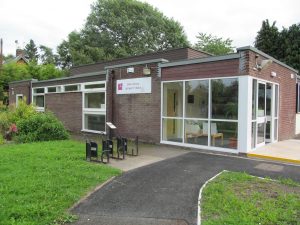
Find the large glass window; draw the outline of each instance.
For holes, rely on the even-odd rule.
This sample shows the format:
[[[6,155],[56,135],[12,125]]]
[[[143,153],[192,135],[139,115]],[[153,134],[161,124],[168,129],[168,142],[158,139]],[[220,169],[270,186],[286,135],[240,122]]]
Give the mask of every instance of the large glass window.
[[[211,146],[230,149],[234,150],[237,149],[238,127],[238,90],[239,92],[238,78],[226,78],[222,79],[191,80],[180,82],[167,82],[163,83],[162,124],[162,140],[165,141],[182,143],[203,146]]]
[[[185,120],[185,143],[203,145],[207,146],[208,144],[208,121],[194,120]]]
[[[255,79],[253,79],[252,88],[252,120],[256,120],[256,116],[257,104],[257,80]]]
[[[163,140],[167,141],[176,142],[182,142],[182,134],[183,136],[182,127],[182,119],[172,119],[164,118],[163,121]]]
[[[163,115],[167,117],[182,117],[183,107],[183,82],[172,82],[170,83],[164,83],[163,90],[163,100],[164,104],[163,109]]]
[[[238,124],[237,122],[213,121],[211,123],[211,146],[213,146],[225,148],[237,149],[237,139],[238,133],[237,135],[238,129]]]
[[[272,107],[271,109],[272,105],[272,84],[268,83],[267,82],[266,89],[266,114],[267,116],[271,116],[271,113],[272,109],[271,111]]]
[[[199,81],[195,80],[193,81],[189,81],[185,82],[185,99],[186,97],[185,104],[185,117],[192,118],[208,118],[208,97],[209,81],[207,80]]]
[[[265,106],[266,102],[265,99],[266,93],[265,89],[266,85],[262,83],[259,83],[258,88],[258,117],[262,117],[266,115],[265,110]]]
[[[211,111],[212,109],[212,118],[215,119],[231,119],[235,120],[238,119],[238,79],[234,78],[228,78],[226,79],[215,79],[211,80],[212,106]]]
[[[85,108],[96,109],[105,109],[105,93],[103,92],[96,92],[94,93],[85,93]]]

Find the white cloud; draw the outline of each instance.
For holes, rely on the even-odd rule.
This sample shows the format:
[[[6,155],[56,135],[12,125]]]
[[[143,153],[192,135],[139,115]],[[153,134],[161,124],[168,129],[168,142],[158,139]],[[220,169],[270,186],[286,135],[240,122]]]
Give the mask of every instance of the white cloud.
[[[279,28],[289,26],[300,21],[300,16],[299,12],[300,4],[300,0],[287,0],[283,1],[277,0],[254,0],[250,1],[230,0],[225,1],[217,0],[211,0],[207,1],[199,0],[186,0],[182,1],[166,0],[142,0],[156,7],[168,17],[172,17],[183,25],[186,32],[191,43],[195,43],[198,32],[211,33],[220,37],[232,39],[235,46],[253,45],[254,39],[264,19],[269,19],[272,23],[275,19]],[[94,0],[53,0],[49,1],[33,0],[22,1],[18,0],[0,0],[0,35],[4,40],[4,54],[15,54],[15,46],[14,41],[19,39],[19,43],[28,43],[29,39],[33,39],[37,44],[42,44],[54,48],[73,30],[79,30],[84,23],[86,18],[90,11],[90,5]]]

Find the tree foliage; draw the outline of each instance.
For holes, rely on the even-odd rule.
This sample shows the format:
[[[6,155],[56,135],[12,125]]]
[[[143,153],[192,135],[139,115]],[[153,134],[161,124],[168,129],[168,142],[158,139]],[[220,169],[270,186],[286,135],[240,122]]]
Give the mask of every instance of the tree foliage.
[[[300,70],[300,24],[294,24],[288,28],[284,28],[280,31],[276,26],[276,22],[274,21],[271,26],[269,22],[270,21],[266,20],[262,22],[262,26],[258,32],[255,41],[255,47],[264,52],[285,63],[298,70]]]
[[[134,0],[98,0],[91,6],[91,12],[87,18],[84,28],[78,32],[75,31],[69,34],[68,39],[62,42],[58,47],[57,51],[60,57],[61,66],[66,67],[73,65],[85,64],[99,61],[141,54],[148,52],[156,51],[179,47],[183,47],[189,44],[183,30],[182,26],[176,21],[165,16],[155,8],[148,4]]]
[[[214,55],[222,55],[230,53],[234,52],[233,51],[232,40],[228,38],[224,40],[223,39],[216,36],[214,36],[211,34],[199,33],[199,35],[197,37],[198,41],[197,42],[194,46],[194,48],[200,50],[210,53]]]
[[[40,51],[39,58],[41,63],[44,64],[56,64],[56,59],[52,49],[44,45],[40,45],[39,47]]]
[[[38,60],[39,55],[38,54],[38,49],[35,43],[31,38],[29,42],[25,47],[26,57],[26,59],[27,57],[29,61],[32,61],[37,62]]]
[[[53,64],[40,65],[33,61],[28,64],[19,64],[15,62],[8,63],[3,65],[0,72],[0,101],[3,100],[4,96],[6,96],[5,92],[9,91],[8,90],[8,83],[13,81],[29,79],[34,78],[34,79],[43,80],[57,78],[61,77],[65,75],[65,71],[62,70],[55,67],[55,65]]]

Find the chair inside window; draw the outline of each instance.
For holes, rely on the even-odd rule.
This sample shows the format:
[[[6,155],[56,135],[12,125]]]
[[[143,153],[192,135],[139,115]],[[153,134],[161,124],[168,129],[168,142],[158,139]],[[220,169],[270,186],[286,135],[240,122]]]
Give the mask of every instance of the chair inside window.
[[[219,133],[217,129],[217,124],[215,123],[211,123],[211,134],[212,140],[211,138],[212,142],[211,144],[212,146],[216,146],[215,144],[215,140],[216,138],[220,138],[221,140],[221,144],[223,147],[224,143],[223,133]],[[208,123],[203,123],[203,135],[207,135],[208,137]]]

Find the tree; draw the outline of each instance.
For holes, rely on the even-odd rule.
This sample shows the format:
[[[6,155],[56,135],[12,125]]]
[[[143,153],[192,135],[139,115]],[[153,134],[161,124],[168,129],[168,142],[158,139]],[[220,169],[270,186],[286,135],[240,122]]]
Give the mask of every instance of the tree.
[[[276,26],[276,22],[273,22],[271,26],[269,22],[270,21],[266,20],[262,22],[262,26],[258,32],[255,41],[255,47],[264,52],[294,68],[300,71],[300,24],[294,24],[288,28],[284,28],[280,31]]]
[[[58,47],[58,52],[60,56],[60,61],[65,60],[61,65],[70,65],[70,60],[73,65],[96,62],[102,60],[112,59],[173,48],[188,46],[188,42],[181,25],[172,19],[168,18],[150,5],[136,0],[98,0],[91,6],[91,12],[87,18],[84,28],[81,31],[69,33],[68,40],[62,42]]]
[[[44,80],[61,77],[65,75],[65,71],[56,68],[54,64],[38,65],[36,61],[32,61],[28,63],[30,64],[19,64],[15,62],[11,62],[3,65],[0,72],[0,100],[3,100],[4,93],[8,91],[8,83],[14,81],[34,78],[40,80]]]
[[[280,34],[277,27],[276,26],[276,21],[273,22],[271,26],[268,20],[266,20],[262,22],[262,26],[260,30],[259,30],[255,40],[255,47],[261,50],[262,51],[267,53],[273,56],[278,54],[280,40],[278,39],[280,38],[279,36]]]
[[[40,45],[39,50],[40,48],[39,60],[40,58],[41,63],[45,65],[46,64],[55,64],[55,55],[53,54],[53,50],[50,48],[44,45]]]
[[[210,53],[214,55],[222,55],[230,53],[234,52],[233,51],[232,40],[228,38],[224,40],[223,39],[216,36],[214,36],[211,34],[199,33],[199,35],[197,37],[198,41],[197,42],[194,46],[194,48],[200,50]]]
[[[33,61],[37,62],[38,60],[39,55],[38,54],[38,49],[35,44],[33,40],[31,38],[29,42],[25,47],[26,57],[30,60],[28,61]]]

